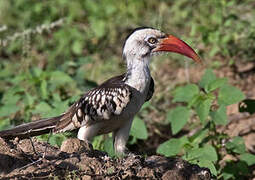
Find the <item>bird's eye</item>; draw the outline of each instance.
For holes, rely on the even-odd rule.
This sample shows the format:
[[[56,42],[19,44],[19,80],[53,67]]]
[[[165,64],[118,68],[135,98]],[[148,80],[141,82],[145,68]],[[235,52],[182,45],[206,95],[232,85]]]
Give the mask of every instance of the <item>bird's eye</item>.
[[[151,44],[155,44],[157,41],[157,39],[153,37],[150,37],[148,40],[149,43]]]

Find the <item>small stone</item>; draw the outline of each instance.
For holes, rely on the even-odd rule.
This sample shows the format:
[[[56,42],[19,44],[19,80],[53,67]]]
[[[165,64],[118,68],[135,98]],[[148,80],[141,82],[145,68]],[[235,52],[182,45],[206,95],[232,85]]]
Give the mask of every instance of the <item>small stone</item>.
[[[91,180],[92,179],[91,176],[87,175],[83,175],[85,176],[82,176],[82,180]]]
[[[80,152],[89,151],[93,150],[93,148],[91,144],[87,141],[82,141],[76,138],[72,138],[65,140],[62,144],[60,150],[64,152],[69,153]]]
[[[185,178],[185,177],[177,173],[179,171],[169,170],[163,174],[162,179],[163,180],[184,180]]]

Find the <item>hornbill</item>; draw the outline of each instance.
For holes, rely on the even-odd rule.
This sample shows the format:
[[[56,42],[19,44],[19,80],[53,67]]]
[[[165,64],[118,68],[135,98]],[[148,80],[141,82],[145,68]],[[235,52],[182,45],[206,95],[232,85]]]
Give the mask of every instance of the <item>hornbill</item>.
[[[118,154],[125,154],[126,146],[132,122],[134,117],[144,103],[152,98],[154,90],[154,81],[151,76],[149,66],[151,60],[151,56],[159,54],[159,52],[172,52],[181,54],[190,58],[197,62],[201,62],[200,58],[192,48],[183,41],[172,35],[168,35],[156,29],[155,28],[144,28],[136,28],[127,38],[123,47],[123,58],[126,62],[127,68],[127,72],[121,75],[109,79],[97,87],[86,92],[78,101],[71,105],[69,109],[59,116],[40,120],[20,125],[8,130],[0,131],[0,137],[7,139],[18,137],[23,138],[39,135],[50,132],[56,133],[68,131],[79,128],[77,137],[81,140],[86,140],[90,141],[94,136],[111,132],[113,132],[113,141],[115,152]]]

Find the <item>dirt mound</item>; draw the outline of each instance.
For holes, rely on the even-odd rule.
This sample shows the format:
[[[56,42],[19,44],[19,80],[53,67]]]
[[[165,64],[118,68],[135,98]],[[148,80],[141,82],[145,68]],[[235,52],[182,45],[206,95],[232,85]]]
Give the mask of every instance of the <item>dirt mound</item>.
[[[60,149],[57,148],[50,145],[45,142],[40,142],[34,138],[30,140],[29,139],[21,140],[6,141],[0,138],[0,179],[51,179],[56,178],[63,179],[67,178],[72,179],[80,178],[85,179],[174,179],[178,180],[187,179],[210,179],[211,175],[208,169],[198,167],[200,166],[189,164],[189,163],[178,158],[167,158],[160,156],[150,156],[145,158],[141,156],[131,154],[122,159],[114,159],[109,157],[106,153],[95,150],[90,145],[80,141],[77,139],[69,139],[65,141]]]

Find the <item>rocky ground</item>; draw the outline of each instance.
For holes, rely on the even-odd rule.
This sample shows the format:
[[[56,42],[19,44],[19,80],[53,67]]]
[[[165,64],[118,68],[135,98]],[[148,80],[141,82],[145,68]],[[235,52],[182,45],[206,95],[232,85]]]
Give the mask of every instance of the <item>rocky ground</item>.
[[[121,159],[112,159],[104,153],[99,151],[93,150],[91,146],[74,138],[72,138],[65,141],[59,149],[50,145],[45,142],[40,142],[35,139],[15,140],[7,142],[0,138],[0,179],[74,179],[78,178],[85,179],[166,179],[164,180],[171,179],[181,180],[188,179],[195,180],[202,179],[206,180],[211,178],[209,170],[205,168],[201,168],[196,165],[192,165],[178,158],[167,158],[160,156],[154,156],[144,157],[131,154]]]

